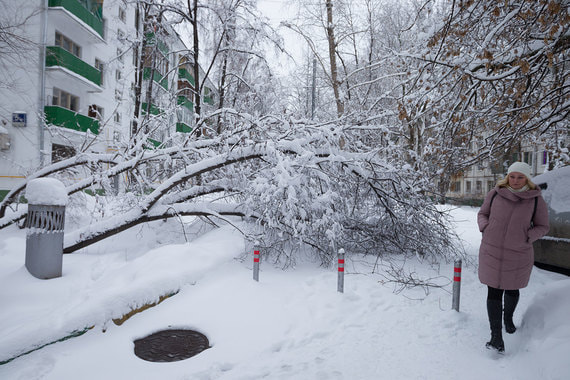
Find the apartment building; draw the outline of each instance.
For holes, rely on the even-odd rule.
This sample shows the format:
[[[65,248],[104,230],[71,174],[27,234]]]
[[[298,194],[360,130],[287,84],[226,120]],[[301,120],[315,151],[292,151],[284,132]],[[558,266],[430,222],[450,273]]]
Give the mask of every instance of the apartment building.
[[[148,133],[149,148],[159,147],[173,135],[191,132],[194,124],[194,94],[193,63],[180,36],[166,24],[159,33],[152,30],[143,30],[143,18],[150,16],[140,14],[135,5],[125,0],[23,0],[16,2],[7,2],[6,7],[15,24],[22,24],[17,30],[21,39],[21,49],[10,55],[0,55],[0,164],[0,199],[12,188],[26,180],[27,176],[48,164],[72,156],[78,152],[114,152],[129,140],[133,131],[138,68],[143,67],[140,97],[140,118],[147,114],[168,117],[168,123],[156,123],[156,127]],[[213,106],[216,92],[214,85],[209,80],[203,88],[205,106]]]

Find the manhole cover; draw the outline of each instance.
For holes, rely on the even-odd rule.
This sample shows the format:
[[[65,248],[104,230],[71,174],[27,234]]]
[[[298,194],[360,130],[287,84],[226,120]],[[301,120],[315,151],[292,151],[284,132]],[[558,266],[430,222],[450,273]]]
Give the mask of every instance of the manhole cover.
[[[154,333],[144,338],[138,339],[134,341],[135,346],[134,351],[139,358],[149,361],[156,362],[170,362],[182,360],[192,357],[209,348],[209,342],[206,336],[196,331],[179,329],[173,329],[171,330],[165,330]]]

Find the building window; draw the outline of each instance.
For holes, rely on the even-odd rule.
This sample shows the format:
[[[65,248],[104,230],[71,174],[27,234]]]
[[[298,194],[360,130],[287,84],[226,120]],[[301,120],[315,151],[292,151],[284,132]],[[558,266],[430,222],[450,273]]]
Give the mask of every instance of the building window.
[[[124,23],[126,23],[126,12],[124,8],[120,7],[119,6],[118,14],[119,20],[120,20]]]
[[[492,181],[487,181],[487,192],[491,191],[494,187],[494,182]]]
[[[103,119],[104,113],[103,108],[97,105],[93,104],[91,105],[89,105],[88,116],[94,118],[98,119],[100,121],[104,120]]]
[[[144,67],[153,67],[154,64],[155,69],[161,76],[165,76],[169,70],[169,63],[168,59],[160,50],[157,45],[153,45],[149,46],[146,46],[143,52],[144,61],[143,62]]]
[[[125,39],[125,35],[123,31],[119,29],[117,31],[117,39],[120,41],[124,41]]]
[[[485,169],[487,166],[486,160],[482,159],[481,158],[478,162],[477,167],[478,170],[485,170]]]
[[[184,96],[185,97],[191,101],[194,102],[194,92],[193,88],[190,83],[189,83],[185,80],[178,80],[178,90],[177,94],[180,96]]]
[[[55,35],[55,45],[61,47],[74,55],[79,58],[81,58],[81,47],[65,36],[58,32],[56,32]]]
[[[73,111],[79,111],[79,97],[78,97],[59,89],[55,88],[53,90],[52,105],[61,107],[66,108]]]
[[[481,194],[482,192],[482,181],[476,181],[476,192],[477,194]]]
[[[455,181],[451,183],[450,187],[450,191],[453,192],[460,192],[461,190],[461,182],[459,181]]]
[[[119,131],[114,131],[113,134],[113,142],[115,143],[119,143],[120,141],[121,135]]]
[[[532,165],[532,152],[525,152],[521,155],[523,156],[523,161],[528,164],[531,165]]]
[[[76,155],[76,150],[72,147],[63,145],[53,144],[52,145],[52,162],[56,162],[73,157]]]
[[[117,111],[114,115],[114,119],[115,123],[120,124],[121,122],[121,114],[118,112]]]
[[[157,61],[157,67],[156,67],[158,71],[162,76],[166,75],[169,70],[169,64],[168,59],[160,54],[158,54]]]
[[[99,70],[101,73],[101,79],[100,77],[101,86],[105,85],[104,84],[104,65],[102,61],[96,58],[95,61],[95,68]]]
[[[115,98],[117,101],[121,101],[122,99],[122,94],[121,90],[117,89],[115,89]]]
[[[117,81],[121,80],[121,72],[120,70],[116,70],[116,73],[115,77]]]
[[[542,159],[542,165],[546,165],[548,162],[548,154],[546,150],[544,152],[543,150]]]
[[[471,193],[471,181],[466,181],[466,193]]]
[[[124,61],[123,52],[120,48],[117,48],[117,53],[116,51],[118,61],[121,62],[123,62]]]

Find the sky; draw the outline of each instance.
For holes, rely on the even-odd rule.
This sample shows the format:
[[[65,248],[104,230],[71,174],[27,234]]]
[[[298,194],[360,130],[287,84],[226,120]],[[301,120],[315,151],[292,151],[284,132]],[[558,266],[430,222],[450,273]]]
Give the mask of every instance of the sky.
[[[305,44],[300,37],[289,29],[280,25],[282,21],[289,21],[293,19],[297,11],[297,7],[293,2],[285,0],[258,0],[257,7],[269,20],[272,26],[277,29],[284,40],[285,47],[294,61],[298,64],[302,63]],[[289,69],[293,66],[293,62],[287,57],[276,58],[275,69],[284,74],[287,74]]]

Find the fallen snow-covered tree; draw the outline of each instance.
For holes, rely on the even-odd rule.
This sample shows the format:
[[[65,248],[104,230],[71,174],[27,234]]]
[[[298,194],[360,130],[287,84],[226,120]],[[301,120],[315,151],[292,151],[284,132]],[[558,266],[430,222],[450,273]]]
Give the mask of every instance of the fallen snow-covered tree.
[[[28,179],[50,175],[64,180],[70,195],[87,188],[107,188],[111,178],[125,172],[139,180],[131,182],[146,185],[146,189],[141,188],[128,210],[104,218],[66,234],[64,252],[73,252],[141,223],[182,215],[193,215],[225,219],[231,215],[246,218],[256,227],[247,236],[275,254],[277,259],[291,260],[300,247],[310,247],[324,265],[330,263],[339,247],[352,252],[378,255],[397,254],[411,254],[441,259],[452,253],[454,239],[447,224],[445,213],[438,210],[430,198],[431,183],[421,170],[403,162],[401,149],[384,138],[382,143],[371,149],[375,142],[347,123],[310,124],[271,117],[255,119],[246,115],[224,111],[234,124],[234,129],[223,134],[198,140],[171,141],[168,147],[153,150],[126,148],[122,155],[82,154],[44,168]],[[10,192],[0,206],[0,229],[26,217],[26,206],[16,202],[24,186]],[[64,172],[77,167],[90,173],[79,182],[66,180]],[[148,171],[142,168],[152,165],[161,169],[163,176],[158,184],[151,187]],[[115,195],[109,190],[106,196],[133,199],[132,194],[122,190]]]

